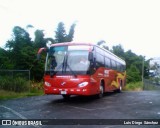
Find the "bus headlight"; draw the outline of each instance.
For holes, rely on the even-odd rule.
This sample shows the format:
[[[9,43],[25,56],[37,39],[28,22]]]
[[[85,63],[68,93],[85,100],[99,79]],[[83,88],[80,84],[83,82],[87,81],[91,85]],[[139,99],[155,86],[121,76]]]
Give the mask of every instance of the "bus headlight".
[[[88,85],[88,82],[83,82],[77,85],[80,87],[84,87]]]
[[[49,87],[52,85],[50,83],[45,81],[45,85]]]

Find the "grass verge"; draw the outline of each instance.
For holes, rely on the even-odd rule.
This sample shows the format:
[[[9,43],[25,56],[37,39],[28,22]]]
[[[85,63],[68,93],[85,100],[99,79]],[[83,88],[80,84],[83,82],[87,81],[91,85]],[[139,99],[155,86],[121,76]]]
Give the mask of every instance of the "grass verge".
[[[134,83],[128,83],[123,90],[126,91],[143,91],[143,86],[142,82],[136,82]]]
[[[2,100],[18,98],[33,96],[43,95],[44,94],[43,91],[43,82],[38,82],[30,81],[32,82],[27,81],[23,78],[12,79],[9,77],[2,77],[0,80],[0,100]]]
[[[26,97],[33,96],[43,95],[43,90],[35,91],[31,92],[33,91],[29,92],[22,92],[20,93],[11,91],[1,90],[0,91],[0,100],[4,100],[18,98]]]

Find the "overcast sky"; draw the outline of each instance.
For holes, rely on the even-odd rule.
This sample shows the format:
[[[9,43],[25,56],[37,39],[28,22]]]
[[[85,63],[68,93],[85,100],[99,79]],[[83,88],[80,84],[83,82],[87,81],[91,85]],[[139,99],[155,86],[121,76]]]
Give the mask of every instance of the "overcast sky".
[[[126,52],[129,48],[138,55],[142,55],[147,57],[147,58],[160,56],[160,0],[0,0],[0,46],[3,47],[7,39],[11,38],[11,34],[13,27],[17,25],[23,27],[29,24],[33,25],[37,29],[44,29],[45,31],[46,37],[52,36],[53,38],[58,22],[63,21],[67,30],[73,22],[76,22],[75,34],[74,41],[81,42],[96,42],[100,40],[105,40],[110,49],[114,45],[121,44]],[[33,29],[28,31],[32,32],[35,30]]]

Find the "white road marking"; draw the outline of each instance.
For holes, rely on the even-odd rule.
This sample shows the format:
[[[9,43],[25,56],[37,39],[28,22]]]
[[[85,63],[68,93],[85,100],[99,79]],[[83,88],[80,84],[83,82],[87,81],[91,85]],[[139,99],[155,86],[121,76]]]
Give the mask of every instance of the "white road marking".
[[[94,109],[90,109],[82,107],[73,106],[71,105],[67,105],[68,107],[72,107],[72,108],[84,110],[89,111],[96,110]]]
[[[91,111],[100,110],[104,110],[109,108],[118,107],[116,106],[107,106],[103,107],[91,108],[80,107],[71,105],[66,105],[69,107],[76,108],[74,109],[79,109],[87,111]],[[132,106],[138,104],[146,103],[147,102],[143,102],[139,103],[135,103],[125,104],[125,106]]]
[[[80,107],[69,105],[66,106],[74,108],[77,109],[79,109],[87,111],[91,111],[98,110],[112,108],[110,106],[104,107],[99,108],[101,107],[98,108],[88,108]]]
[[[10,108],[3,105],[0,105],[0,107],[4,108],[10,111],[14,114],[21,118],[22,119],[28,119],[22,115],[14,110]]]

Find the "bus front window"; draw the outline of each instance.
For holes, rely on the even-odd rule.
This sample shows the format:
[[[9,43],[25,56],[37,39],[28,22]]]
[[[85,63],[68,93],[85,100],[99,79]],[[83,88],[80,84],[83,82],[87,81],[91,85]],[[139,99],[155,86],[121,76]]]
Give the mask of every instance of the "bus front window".
[[[81,73],[82,73],[82,72],[86,74],[86,72],[87,72],[89,68],[89,63],[90,65],[88,58],[88,53],[90,52],[83,50],[76,50],[72,51],[69,51],[68,53],[68,57],[67,61],[68,65],[73,71],[79,73],[77,72]],[[68,67],[67,70],[68,72]]]
[[[45,71],[58,71],[62,70],[64,59],[66,54],[67,48],[66,46],[59,46],[57,47],[51,47],[46,59],[46,62]]]
[[[89,64],[88,56],[89,52],[86,50],[71,50],[67,50],[67,46],[58,46],[60,47],[55,47],[51,48],[46,59],[46,63],[45,70],[47,72],[52,72],[54,74],[62,74],[60,75],[67,74],[65,75],[70,74],[74,75],[77,74],[86,74],[89,68],[90,62]]]

